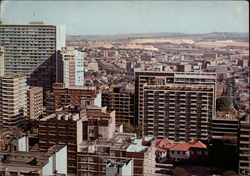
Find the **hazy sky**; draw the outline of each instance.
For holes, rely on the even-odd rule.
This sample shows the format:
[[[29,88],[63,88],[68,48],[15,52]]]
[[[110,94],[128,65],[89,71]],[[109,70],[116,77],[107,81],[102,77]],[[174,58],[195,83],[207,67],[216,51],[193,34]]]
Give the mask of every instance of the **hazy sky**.
[[[3,23],[12,24],[27,24],[31,21],[44,21],[49,24],[62,24],[66,26],[66,32],[71,35],[84,34],[110,34],[133,33],[146,33],[169,32],[192,33],[223,32],[249,32],[249,5],[247,1],[153,1],[155,0],[147,1],[72,1],[68,0],[60,1],[37,1],[33,0],[25,1],[9,1],[2,2],[1,7],[1,19]]]

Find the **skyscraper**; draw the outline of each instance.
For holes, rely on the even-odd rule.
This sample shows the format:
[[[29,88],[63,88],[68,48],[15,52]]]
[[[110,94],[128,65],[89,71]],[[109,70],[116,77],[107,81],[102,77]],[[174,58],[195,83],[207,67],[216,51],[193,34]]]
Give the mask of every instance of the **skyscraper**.
[[[57,81],[58,71],[57,65],[58,57],[57,50],[58,50],[65,46],[65,31],[64,26],[52,25],[43,24],[42,22],[32,22],[28,25],[0,25],[0,45],[4,46],[5,52],[5,74],[16,74],[23,75],[27,76],[29,85],[42,87],[46,90],[50,89],[53,83]]]

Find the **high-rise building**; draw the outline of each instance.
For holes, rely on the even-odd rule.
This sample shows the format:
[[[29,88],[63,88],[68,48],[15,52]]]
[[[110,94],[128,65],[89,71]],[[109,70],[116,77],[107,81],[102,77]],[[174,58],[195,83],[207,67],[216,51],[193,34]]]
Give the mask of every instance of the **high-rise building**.
[[[164,85],[149,85],[145,84],[143,87],[144,104],[143,121],[144,122],[143,127],[144,135],[149,136],[154,136],[158,138],[167,138],[171,140],[178,141],[188,141],[192,139],[196,139],[206,141],[211,140],[212,134],[211,128],[212,126],[212,119],[215,109],[213,108],[215,103],[214,96],[214,85],[195,85],[191,84],[187,85],[181,84],[169,84]]]
[[[4,59],[4,47],[0,46],[0,76],[3,76],[4,74],[5,67],[4,66],[4,62],[5,64]]]
[[[76,163],[77,145],[81,143],[82,141],[83,136],[82,131],[83,130],[82,121],[83,116],[85,116],[84,109],[80,109],[73,107],[69,106],[68,108],[63,109],[63,108],[56,111],[55,113],[45,117],[39,120],[39,130],[38,134],[39,140],[39,150],[42,151],[47,151],[50,147],[54,145],[59,144],[67,145],[67,155],[68,163],[67,167],[68,169],[68,173],[71,174],[76,175]]]
[[[215,86],[216,84],[216,73],[198,73],[190,72],[186,73],[182,72],[162,72],[142,71],[137,71],[139,72],[135,72],[135,120],[135,124],[143,125],[143,116],[144,108],[143,110],[144,103],[143,90],[143,86],[146,82],[149,85],[164,85],[169,83],[182,84],[186,84],[186,85],[190,84],[207,85],[211,85]],[[216,89],[214,89],[214,90],[214,98],[213,98],[215,101]],[[214,102],[213,110],[216,106]]]
[[[96,105],[100,107],[101,107],[101,93],[95,88],[97,87],[92,86],[86,87],[88,86],[71,86],[67,87],[62,83],[55,83],[53,86],[53,90],[51,91],[47,91],[46,94],[46,110],[47,114],[55,113],[54,112],[55,110],[63,106],[72,104],[73,105],[80,106],[84,97],[85,100],[85,105]]]
[[[62,77],[60,82],[62,82],[64,83],[66,87],[71,86],[84,86],[84,53],[69,47],[65,47],[61,49],[60,54],[61,60],[60,58],[62,68],[61,72]]]
[[[27,114],[30,120],[31,119],[39,119],[39,115],[40,117],[43,113],[43,91],[42,87],[29,87],[27,94],[28,101],[28,105]]]
[[[57,51],[65,46],[65,31],[64,26],[43,24],[42,22],[32,22],[28,25],[0,25],[0,45],[4,46],[5,52],[5,74],[16,74],[23,75],[27,76],[29,85],[42,87],[46,90],[50,89],[53,83],[57,81],[58,71],[59,70],[56,66],[58,61],[58,56]]]
[[[237,118],[230,118],[214,117],[212,121],[212,139],[215,140],[221,140],[225,138],[229,138],[229,139],[237,141],[239,125],[239,122]]]
[[[126,89],[120,88],[122,87],[113,86],[111,91],[108,90],[108,91],[102,93],[102,106],[107,106],[108,111],[115,110],[116,112],[116,122],[117,124],[126,123],[131,123],[131,125],[134,121],[134,91]]]
[[[2,120],[4,128],[6,126],[13,126],[20,125],[24,119],[24,116],[28,115],[27,114],[27,91],[26,78],[25,76],[13,75],[4,75],[6,76],[0,77],[0,119]]]
[[[250,174],[250,118],[248,113],[245,117],[245,119],[240,122],[239,137],[239,173],[242,175],[246,175],[246,176]]]

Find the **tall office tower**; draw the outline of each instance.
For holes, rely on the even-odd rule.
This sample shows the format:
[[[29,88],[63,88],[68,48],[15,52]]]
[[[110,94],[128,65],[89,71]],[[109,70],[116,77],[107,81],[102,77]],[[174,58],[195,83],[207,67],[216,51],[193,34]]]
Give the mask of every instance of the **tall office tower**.
[[[240,137],[239,142],[239,171],[240,175],[246,175],[246,176],[250,174],[250,117],[248,113],[245,118],[245,119],[240,122],[239,137]]]
[[[131,90],[120,88],[122,87],[113,86],[111,91],[109,91],[102,93],[102,106],[107,106],[108,111],[115,110],[116,112],[116,123],[119,124],[127,122],[125,123],[133,123],[134,119],[134,92]]]
[[[60,54],[61,59],[59,60],[63,63],[60,64],[58,64],[62,66],[62,69],[58,72],[61,72],[61,77],[59,82],[63,82],[64,83],[66,87],[71,86],[84,86],[84,53],[69,47],[65,47],[61,49]]]
[[[34,120],[35,118],[35,120],[39,119],[39,118],[43,113],[43,91],[42,87],[29,87],[27,94],[28,105],[27,114],[29,118],[29,119]]]
[[[0,118],[3,122],[3,127],[8,126],[12,126],[21,125],[22,121],[24,120],[24,116],[26,116],[27,112],[27,91],[26,78],[25,76],[11,75],[10,76],[4,75],[6,76],[0,77]]]
[[[140,72],[135,72],[135,125],[140,124],[138,125],[143,125],[143,114],[144,110],[143,107],[144,103],[143,99],[143,86],[146,82],[149,85],[164,85],[169,83],[182,84],[186,85],[190,84],[211,85],[215,86],[216,84],[216,73],[198,73],[190,72],[186,73],[182,72],[162,72],[142,71],[138,71]],[[215,101],[216,89],[214,89],[214,90],[214,98],[213,98]],[[214,104],[213,109],[214,111],[216,106],[214,102]]]
[[[215,102],[214,97],[214,86],[210,85],[195,85],[191,84],[187,85],[179,84],[155,85],[147,85],[145,84],[143,88],[144,100],[144,114],[143,112],[144,123],[143,127],[144,135],[150,136],[154,136],[158,138],[167,138],[171,140],[178,141],[188,141],[192,139],[196,139],[206,141],[211,140],[212,134],[211,128],[214,111],[213,107]]]
[[[5,67],[4,66],[4,47],[0,46],[0,76],[3,76],[4,74]]]
[[[65,46],[65,31],[64,26],[52,25],[43,24],[42,22],[32,22],[28,25],[0,25],[0,45],[4,46],[5,50],[5,74],[16,74],[23,75],[27,76],[27,80],[29,85],[43,87],[45,91],[51,88],[53,83],[57,81],[57,76],[58,70],[56,66],[57,65],[58,57],[57,50],[59,50]]]

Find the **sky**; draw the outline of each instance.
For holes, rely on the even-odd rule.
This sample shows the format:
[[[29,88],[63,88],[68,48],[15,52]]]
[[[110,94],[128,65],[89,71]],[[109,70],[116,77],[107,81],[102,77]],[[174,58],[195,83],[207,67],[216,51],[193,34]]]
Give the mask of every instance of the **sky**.
[[[246,1],[163,1],[152,0],[142,1],[130,1],[126,0],[120,1],[88,1],[84,0],[72,1],[68,0],[60,1],[50,1],[46,0],[40,1],[30,0],[26,1],[18,0],[5,0],[1,2],[1,20],[3,24],[27,24],[31,21],[43,21],[49,24],[56,24],[65,25],[67,35],[85,35],[110,34],[152,33],[164,32],[185,33],[198,33],[221,32],[249,32],[249,3]]]

